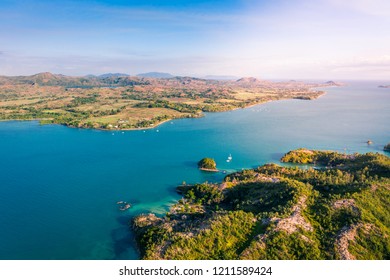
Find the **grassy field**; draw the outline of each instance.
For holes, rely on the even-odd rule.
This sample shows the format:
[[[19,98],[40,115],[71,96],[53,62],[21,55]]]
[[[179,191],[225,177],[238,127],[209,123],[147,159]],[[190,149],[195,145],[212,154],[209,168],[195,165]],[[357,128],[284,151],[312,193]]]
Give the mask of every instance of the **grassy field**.
[[[299,82],[275,83],[253,79],[233,81],[221,81],[205,80],[187,77],[177,77],[169,79],[159,79],[128,77],[119,77],[108,80],[104,79],[80,77],[71,77],[44,73],[25,77],[0,77],[0,120],[15,119],[23,120],[44,119],[44,123],[54,123],[77,127],[104,129],[127,129],[148,128],[170,119],[202,116],[202,112],[217,112],[235,109],[274,100],[291,98],[310,99],[318,97],[321,93],[309,90],[313,87],[324,86],[328,84],[307,84]]]

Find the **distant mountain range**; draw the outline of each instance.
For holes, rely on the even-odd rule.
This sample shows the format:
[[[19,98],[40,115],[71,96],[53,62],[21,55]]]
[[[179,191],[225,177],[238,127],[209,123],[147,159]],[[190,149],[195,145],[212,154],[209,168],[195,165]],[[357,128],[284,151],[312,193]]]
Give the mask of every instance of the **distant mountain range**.
[[[202,79],[213,80],[237,80],[240,78],[236,76],[226,75],[207,75],[201,78],[204,78]]]
[[[130,76],[130,75],[123,73],[108,73],[100,75],[97,77],[102,78],[120,77],[126,77]]]
[[[238,83],[258,83],[261,81],[253,77],[244,77],[237,80]]]
[[[148,72],[146,73],[142,73],[137,75],[137,77],[150,78],[172,78],[176,76],[169,74],[171,73],[155,72]]]
[[[141,73],[136,75],[136,77],[147,78],[167,79],[171,78],[178,77],[177,75],[173,75],[169,73],[161,72],[148,72],[144,73]],[[229,80],[233,81],[238,80],[241,78],[236,76],[230,75],[208,75],[204,76],[195,76],[201,79],[210,80]],[[88,77],[92,76],[95,77],[103,78],[120,77],[126,77],[131,76],[131,75],[123,73],[107,73],[98,76],[90,75]]]
[[[191,77],[186,77],[174,76],[168,73],[152,72],[140,74],[136,76],[130,76],[129,74],[121,73],[106,73],[98,76],[94,75],[78,76],[67,76],[60,74],[55,74],[48,72],[44,72],[28,76],[0,76],[0,85],[28,85],[51,86],[61,86],[69,88],[109,87],[119,87],[123,86],[146,85],[162,82],[187,84],[202,81],[208,83],[223,82],[221,81],[215,81]]]
[[[168,73],[156,72],[141,73],[135,76],[130,76],[129,74],[121,73],[107,73],[100,75],[72,76],[68,76],[60,74],[55,74],[48,72],[44,72],[28,76],[0,76],[0,85],[22,85],[26,84],[28,85],[51,86],[62,86],[70,88],[79,87],[87,88],[88,87],[103,87],[144,85],[154,83],[158,80],[175,80],[176,82],[187,83],[200,80],[207,81],[205,80],[213,81],[210,79],[203,79],[192,77],[186,77],[174,76]]]
[[[22,85],[26,84],[29,85],[52,86],[62,86],[71,88],[74,87],[90,87],[125,86],[141,85],[150,84],[150,82],[140,77],[132,77],[126,74],[116,73],[110,73],[97,76],[92,75],[75,77],[58,74],[53,74],[48,72],[44,72],[29,76],[14,76],[10,77],[6,76],[0,76],[0,85]]]
[[[175,77],[175,76],[169,73],[159,72],[149,72],[145,73],[142,73],[135,75],[136,77],[147,78],[171,78]],[[88,75],[84,77],[93,78],[104,78],[123,77],[128,77],[133,76],[125,73],[124,73],[104,73],[106,74],[96,75]]]
[[[226,76],[210,75],[198,78],[194,77],[190,77],[174,76],[168,73],[154,72],[143,73],[133,76],[123,73],[106,73],[98,76],[94,75],[78,76],[68,76],[60,74],[55,74],[48,72],[44,72],[28,76],[0,76],[0,85],[28,85],[51,86],[61,86],[69,88],[75,88],[79,87],[83,88],[94,87],[115,87],[141,85],[160,84],[172,84],[177,83],[186,84],[193,83],[217,84],[234,85],[252,88],[261,85],[268,83],[267,81],[258,79],[253,77],[245,77],[237,79],[235,76]],[[332,81],[328,81],[322,85],[331,86],[338,86],[343,84]],[[384,88],[388,86],[380,86]]]

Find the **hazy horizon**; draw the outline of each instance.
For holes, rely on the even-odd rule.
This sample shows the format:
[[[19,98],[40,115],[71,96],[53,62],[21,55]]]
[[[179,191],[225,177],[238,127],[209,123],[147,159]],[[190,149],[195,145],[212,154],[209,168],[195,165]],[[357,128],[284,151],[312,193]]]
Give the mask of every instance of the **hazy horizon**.
[[[13,76],[49,72],[71,76],[98,75],[106,73],[125,73],[132,75],[148,72],[163,72],[175,75],[200,77],[215,75],[245,77],[250,76],[266,79],[390,80],[390,2],[383,0],[368,0],[345,1],[330,0],[264,1],[242,0],[186,1],[172,0],[134,1],[114,0],[79,1],[65,0],[58,1],[6,0],[0,3],[0,35],[2,39],[0,46],[0,75]]]
[[[329,81],[345,83],[362,81],[363,82],[373,82],[384,83],[380,85],[384,85],[390,82],[390,78],[378,79],[359,78],[355,78],[343,79],[344,78],[336,79],[331,79],[326,77],[312,78],[301,78],[297,79],[285,78],[265,78],[257,76],[242,76],[220,75],[215,75],[211,74],[207,75],[177,75],[173,73],[165,73],[153,71],[142,73],[137,73],[133,74],[125,73],[113,72],[93,74],[81,74],[77,75],[58,73],[54,73],[47,71],[23,75],[18,74],[16,75],[0,75],[4,77],[27,77],[46,73],[50,73],[54,75],[61,75],[69,77],[85,77],[92,76],[96,77],[103,76],[109,74],[122,74],[126,75],[130,77],[138,77],[138,75],[145,74],[153,73],[170,74],[174,77],[186,77],[203,79],[216,80],[237,80],[243,78],[254,78],[267,81],[276,82],[296,81],[301,82],[327,82]],[[229,76],[231,78],[225,78]]]

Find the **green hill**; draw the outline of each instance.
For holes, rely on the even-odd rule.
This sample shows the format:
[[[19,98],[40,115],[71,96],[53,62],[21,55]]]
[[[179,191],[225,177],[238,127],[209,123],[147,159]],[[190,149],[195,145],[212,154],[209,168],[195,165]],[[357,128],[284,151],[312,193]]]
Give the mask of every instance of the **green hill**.
[[[390,259],[390,158],[384,155],[371,153],[348,155],[331,152],[314,151],[301,149],[286,154],[282,160],[288,162],[320,162],[322,167],[305,169],[268,164],[258,168],[230,174],[219,184],[198,184],[179,188],[184,197],[163,217],[158,217],[152,214],[139,216],[134,219],[133,226],[137,236],[137,240],[143,259],[383,259]]]

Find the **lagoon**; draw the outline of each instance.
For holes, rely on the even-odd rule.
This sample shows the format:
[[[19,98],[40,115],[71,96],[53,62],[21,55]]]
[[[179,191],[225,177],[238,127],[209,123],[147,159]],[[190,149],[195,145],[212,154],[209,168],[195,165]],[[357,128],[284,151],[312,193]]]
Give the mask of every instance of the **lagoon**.
[[[204,157],[211,157],[216,160],[218,169],[230,172],[244,168],[250,168],[269,162],[278,162],[280,157],[287,151],[301,147],[331,150],[350,153],[359,152],[382,152],[383,146],[390,141],[390,89],[377,87],[385,81],[372,82],[347,82],[347,86],[326,88],[327,94],[316,100],[282,100],[228,112],[206,114],[205,118],[173,120],[153,129],[132,131],[102,131],[70,128],[57,125],[39,125],[38,121],[22,122],[14,121],[0,122],[0,259],[137,259],[138,255],[129,226],[130,219],[135,215],[146,212],[165,213],[180,196],[176,194],[175,187],[184,181],[188,183],[220,181],[225,174],[201,172],[197,168],[197,161]],[[120,211],[116,202],[122,200],[129,202],[134,206],[126,211]],[[230,153],[233,158],[230,162],[225,161]],[[365,143],[369,139],[373,141],[372,146]]]

